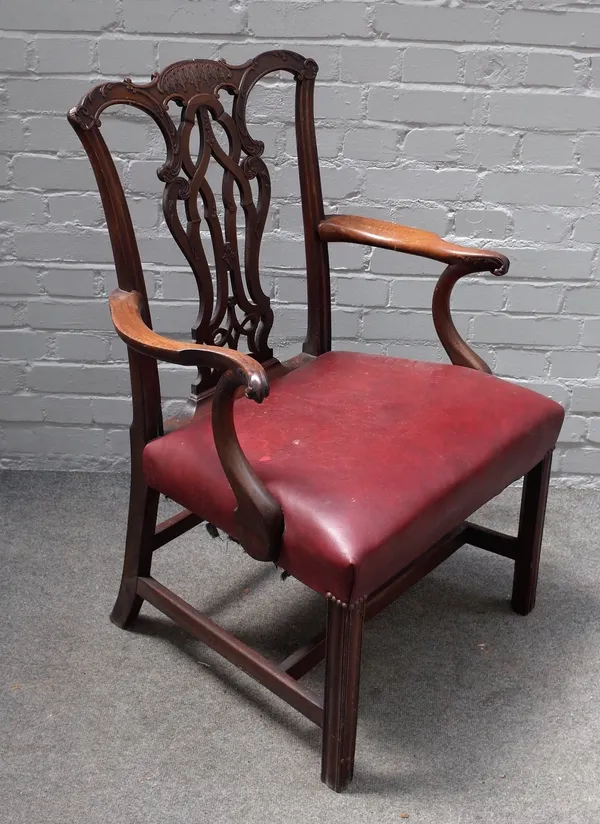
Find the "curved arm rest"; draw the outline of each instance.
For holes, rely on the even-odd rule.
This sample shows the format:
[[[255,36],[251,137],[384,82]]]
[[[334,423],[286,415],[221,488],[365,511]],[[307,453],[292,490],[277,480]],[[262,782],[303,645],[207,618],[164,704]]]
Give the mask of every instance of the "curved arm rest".
[[[110,295],[110,307],[112,319],[119,336],[133,349],[149,357],[183,365],[205,366],[226,370],[217,384],[212,405],[212,427],[216,447],[223,469],[237,500],[236,517],[239,528],[239,538],[245,550],[257,560],[276,560],[279,552],[284,523],[281,507],[254,472],[242,450],[235,430],[233,409],[236,389],[244,386],[246,396],[260,403],[269,395],[269,384],[264,367],[252,358],[234,350],[172,340],[153,331],[144,321],[142,314],[143,298],[138,292],[128,292],[118,289]]]
[[[230,349],[226,349],[222,347],[176,341],[160,335],[147,325],[142,316],[142,307],[144,303],[142,296],[136,291],[128,292],[117,288],[109,297],[110,311],[116,331],[128,346],[144,355],[160,360],[181,365],[204,366],[222,370],[233,368],[240,369],[245,376],[246,396],[260,403],[269,393],[268,381],[264,367],[251,357]]]
[[[380,220],[349,215],[333,215],[325,218],[318,226],[319,237],[325,242],[348,242],[368,245],[433,259],[447,264],[458,263],[470,263],[473,267],[472,271],[489,271],[497,275],[505,274],[509,267],[509,261],[505,256],[495,251],[459,246],[448,242],[433,233]]]
[[[499,252],[459,246],[445,241],[433,233],[379,220],[346,215],[334,215],[324,219],[318,226],[319,237],[324,241],[360,243],[429,258],[448,264],[438,281],[433,294],[432,311],[435,328],[439,338],[452,363],[490,373],[491,369],[485,361],[472,350],[460,335],[453,322],[450,309],[450,302],[452,290],[457,281],[466,275],[487,270],[499,277],[509,270],[509,260]]]

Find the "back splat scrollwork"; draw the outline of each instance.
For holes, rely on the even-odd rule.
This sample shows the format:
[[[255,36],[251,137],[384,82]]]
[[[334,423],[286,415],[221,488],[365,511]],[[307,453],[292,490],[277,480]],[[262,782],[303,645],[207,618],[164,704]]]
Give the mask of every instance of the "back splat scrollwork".
[[[242,337],[246,340],[248,351],[261,362],[268,362],[273,356],[268,340],[274,319],[269,299],[262,289],[259,274],[259,251],[270,202],[270,177],[262,156],[264,145],[250,136],[246,123],[246,106],[249,93],[258,80],[273,71],[287,70],[300,82],[313,83],[318,66],[293,52],[277,51],[265,53],[241,66],[233,66],[221,61],[194,60],[175,63],[152,77],[149,84],[136,84],[129,80],[96,86],[68,116],[77,131],[94,166],[107,217],[120,288],[145,292],[135,237],[122,188],[115,194],[116,171],[99,131],[101,111],[114,104],[127,104],[142,110],[154,119],[166,142],[167,160],[156,172],[164,183],[163,208],[166,223],[192,270],[199,291],[199,310],[192,332],[195,342],[237,348]],[[212,158],[223,170],[221,193],[224,217],[221,225],[215,194],[205,175]],[[194,386],[195,396],[212,387],[217,376],[205,369]],[[238,247],[238,211],[236,195],[244,215],[244,253],[241,261]],[[207,229],[213,247],[214,269],[210,266],[201,236],[201,228]],[[231,115],[226,112],[218,96],[222,89],[234,95]],[[182,108],[179,123],[175,123],[167,109],[172,100]],[[224,149],[215,136],[214,121],[222,127],[229,145]],[[190,142],[196,126],[200,137],[197,157],[192,157]],[[256,178],[258,194],[255,202],[250,181]],[[184,201],[185,219],[181,218],[177,202]]]

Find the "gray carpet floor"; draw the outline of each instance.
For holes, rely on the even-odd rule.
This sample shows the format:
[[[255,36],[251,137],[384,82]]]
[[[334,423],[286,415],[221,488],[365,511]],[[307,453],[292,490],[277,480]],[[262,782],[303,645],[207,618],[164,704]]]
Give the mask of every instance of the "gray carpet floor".
[[[467,546],[368,625],[366,632],[355,779],[349,791],[338,796],[319,783],[319,732],[309,722],[145,604],[134,632],[120,631],[107,620],[119,582],[128,484],[124,476],[7,472],[0,474],[1,554],[2,686],[0,704],[0,821],[15,824],[163,824],[297,822],[408,822],[412,824],[535,824],[600,822],[600,492],[552,489],[537,606],[527,619],[510,612],[511,564]],[[210,539],[201,526],[156,554],[154,574],[238,635],[273,657],[281,657],[322,625],[323,603],[291,578],[283,582],[273,567],[249,560],[238,547]],[[478,514],[479,521],[507,531],[514,526],[519,491],[509,490]],[[322,668],[307,679],[316,690],[322,687]]]

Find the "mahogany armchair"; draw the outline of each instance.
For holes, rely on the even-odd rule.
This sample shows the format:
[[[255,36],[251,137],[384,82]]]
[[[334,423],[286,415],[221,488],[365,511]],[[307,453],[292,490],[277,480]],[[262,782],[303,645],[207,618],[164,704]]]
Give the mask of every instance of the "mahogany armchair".
[[[451,288],[463,276],[479,272],[506,273],[509,261],[499,253],[453,245],[430,233],[373,219],[324,214],[313,115],[315,62],[288,51],[270,51],[241,66],[203,60],[184,61],[165,68],[146,85],[115,81],[94,87],[68,115],[92,163],[107,219],[119,286],[109,299],[114,326],[128,346],[132,391],[131,492],[122,583],[111,617],[120,628],[132,624],[145,599],[322,727],[322,781],[339,792],[353,776],[363,623],[463,545],[469,543],[505,557],[514,563],[513,610],[525,616],[534,606],[551,457],[563,418],[562,407],[540,395],[491,376],[489,368],[458,334],[450,315]],[[326,598],[326,629],[321,635],[279,664],[266,660],[151,576],[153,551],[204,521],[231,535],[256,561],[270,561]],[[332,351],[328,244],[338,242],[367,244],[431,258],[446,265],[433,294],[433,319],[451,365]],[[244,119],[248,94],[262,76],[286,70],[296,79],[296,132],[306,257],[308,330],[300,355],[280,363],[267,342],[274,315],[260,284],[259,251],[270,199],[270,181],[261,143],[250,136]],[[129,104],[151,116],[166,141],[166,162],[159,168],[165,221],[192,270],[199,289],[199,311],[191,342],[177,342],[153,332],[140,258],[125,195],[100,129],[100,113],[112,104]],[[192,388],[190,417],[163,423],[157,361],[198,366],[198,378]],[[519,477],[525,476],[517,536],[513,537],[470,523],[466,518]],[[211,159],[222,167],[223,227],[205,173]],[[322,702],[299,679],[325,657],[325,688]],[[157,507],[162,493],[184,507],[179,514],[157,525]],[[215,264],[210,266],[202,243],[201,224],[209,229]],[[230,144],[226,152],[214,137],[213,120],[223,128]],[[167,109],[172,100],[181,106],[181,120],[175,124]],[[221,89],[234,96],[230,115],[218,96]],[[197,157],[191,155],[190,136],[195,127],[200,136]],[[243,261],[238,252],[238,232],[242,223],[245,239]],[[255,177],[258,193],[254,199],[250,181]],[[183,223],[176,202],[186,207]],[[242,339],[249,354],[236,351]]]

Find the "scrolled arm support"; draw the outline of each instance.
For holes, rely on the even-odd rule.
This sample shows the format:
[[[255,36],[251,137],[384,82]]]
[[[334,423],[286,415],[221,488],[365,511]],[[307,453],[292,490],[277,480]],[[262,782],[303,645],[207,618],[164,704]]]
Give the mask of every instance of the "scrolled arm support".
[[[267,561],[276,560],[279,552],[284,523],[281,507],[252,469],[240,445],[235,428],[233,411],[236,391],[243,386],[247,398],[260,403],[269,395],[269,382],[263,366],[249,356],[230,349],[171,340],[155,332],[145,322],[142,315],[145,302],[139,292],[128,292],[118,289],[110,295],[111,314],[117,333],[134,350],[152,358],[182,365],[211,367],[224,372],[216,386],[212,407],[212,429],[218,456],[237,501],[236,518],[239,529],[237,536],[248,554],[257,559]]]
[[[238,504],[235,515],[239,530],[238,536],[245,550],[254,558],[265,561],[275,561],[279,553],[284,524],[281,506],[255,474],[242,450],[235,430],[233,409],[236,390],[244,386],[246,396],[260,403],[268,394],[268,387],[265,395],[261,386],[254,386],[240,368],[227,370],[220,379],[216,387],[212,404],[212,422],[214,441],[222,466],[235,495]]]
[[[473,351],[460,335],[454,324],[451,314],[451,296],[453,288],[459,279],[474,272],[473,266],[465,263],[456,263],[448,265],[438,280],[433,293],[432,306],[433,321],[438,337],[450,360],[453,364],[470,368],[490,374],[491,370],[489,366],[477,353]]]

